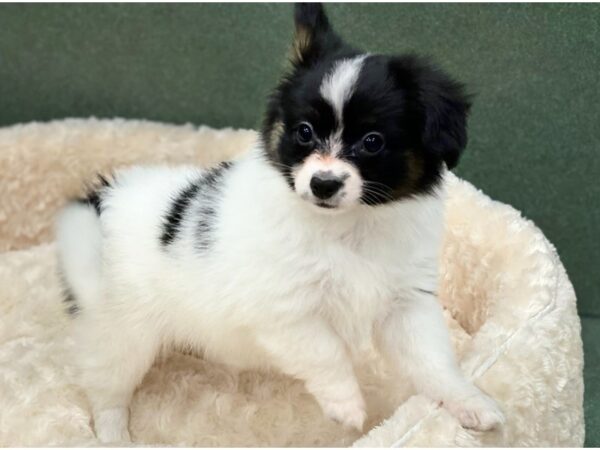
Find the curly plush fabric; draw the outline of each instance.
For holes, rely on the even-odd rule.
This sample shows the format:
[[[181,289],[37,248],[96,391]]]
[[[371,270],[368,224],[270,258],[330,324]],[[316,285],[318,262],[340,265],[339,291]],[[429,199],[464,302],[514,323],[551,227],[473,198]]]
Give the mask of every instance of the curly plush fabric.
[[[582,365],[583,355],[574,291],[554,248],[537,228],[510,207],[491,200],[468,183],[450,174],[447,179],[449,189],[440,294],[463,370],[501,404],[508,421],[501,430],[483,433],[464,430],[446,410],[409,390],[391,390],[388,376],[373,363],[371,371],[359,374],[370,412],[365,435],[361,436],[325,419],[315,401],[298,381],[275,374],[240,372],[206,362],[198,356],[173,352],[156,363],[136,393],[131,408],[131,431],[135,445],[219,446],[581,446],[584,441]],[[218,130],[135,121],[88,119],[21,125],[0,129],[0,291],[0,446],[97,445],[90,420],[90,408],[69,365],[69,317],[65,314],[56,271],[56,258],[52,235],[52,218],[65,199],[81,193],[82,183],[97,174],[128,164],[193,162],[208,165],[242,152],[256,141],[256,133],[245,130]]]

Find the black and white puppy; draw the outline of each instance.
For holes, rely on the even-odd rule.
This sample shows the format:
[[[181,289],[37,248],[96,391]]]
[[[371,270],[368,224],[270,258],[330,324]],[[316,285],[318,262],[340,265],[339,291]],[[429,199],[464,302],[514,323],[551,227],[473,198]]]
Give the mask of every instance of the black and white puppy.
[[[296,31],[291,68],[270,99],[261,145],[238,160],[207,170],[191,167],[137,167],[120,172],[85,199],[70,203],[59,216],[57,230],[62,273],[76,304],[73,327],[78,349],[74,357],[93,408],[96,433],[103,442],[128,439],[128,406],[134,390],[162,348],[170,345],[189,344],[214,360],[241,368],[273,368],[304,381],[328,417],[361,430],[365,417],[365,406],[354,370],[366,354],[380,353],[396,370],[409,375],[417,390],[444,404],[464,426],[481,430],[491,429],[505,420],[495,403],[464,377],[457,366],[438,299],[438,260],[443,230],[444,198],[444,170],[455,165],[466,143],[466,118],[469,105],[461,85],[418,57],[371,55],[349,48],[332,30],[320,4],[296,6]]]

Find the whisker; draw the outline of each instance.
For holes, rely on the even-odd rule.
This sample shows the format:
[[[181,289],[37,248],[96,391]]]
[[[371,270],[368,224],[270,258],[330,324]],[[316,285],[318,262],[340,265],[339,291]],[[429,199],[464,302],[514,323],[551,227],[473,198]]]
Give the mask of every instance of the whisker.
[[[371,193],[367,192],[363,192],[363,197],[366,205],[372,207],[376,206],[377,204],[377,199],[373,197]]]
[[[365,181],[364,188],[365,188],[374,192],[377,192],[388,197],[389,198],[393,198],[392,193],[392,189],[388,186],[382,183],[370,181]]]
[[[376,189],[367,187],[363,187],[363,191],[364,193],[368,193],[375,196],[376,197],[380,197],[384,199],[392,201],[396,199],[390,194],[391,193],[381,191]]]
[[[294,168],[291,166],[281,163],[274,161],[270,161],[270,164],[274,165],[276,167],[283,169],[288,170],[291,172],[292,172]]]
[[[391,188],[385,184],[380,182],[369,180],[365,180],[365,184],[367,184],[375,186],[380,186],[388,190],[391,190]]]

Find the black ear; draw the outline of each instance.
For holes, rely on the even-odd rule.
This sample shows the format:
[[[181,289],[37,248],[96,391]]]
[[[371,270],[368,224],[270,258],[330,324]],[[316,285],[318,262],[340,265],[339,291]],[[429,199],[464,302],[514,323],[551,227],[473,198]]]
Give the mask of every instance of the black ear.
[[[452,79],[438,68],[424,60],[413,56],[396,59],[393,64],[401,86],[408,90],[411,99],[417,113],[420,117],[420,136],[423,149],[442,158],[449,169],[457,165],[459,158],[467,143],[467,118],[470,107],[470,98],[466,93],[462,84]]]
[[[441,156],[449,169],[453,168],[457,165],[459,158],[467,143],[467,117],[470,106],[470,102],[465,94],[463,85],[451,79],[439,70],[430,69],[429,73],[424,74],[421,84],[421,100],[424,113],[424,123],[422,135],[424,147]]]
[[[295,6],[295,33],[293,47],[292,62],[296,65],[304,65],[309,66],[329,52],[335,50],[341,46],[341,41],[338,36],[334,33],[321,3],[297,3]]]

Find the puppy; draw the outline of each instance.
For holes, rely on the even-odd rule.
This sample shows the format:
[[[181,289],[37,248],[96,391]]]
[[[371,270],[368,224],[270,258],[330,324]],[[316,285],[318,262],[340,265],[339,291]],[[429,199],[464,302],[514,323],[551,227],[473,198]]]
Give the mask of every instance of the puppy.
[[[399,373],[407,374],[418,391],[441,403],[466,427],[487,431],[505,420],[495,403],[464,377],[456,363],[438,299],[438,260],[443,230],[444,198],[443,171],[455,166],[466,143],[466,118],[469,104],[460,84],[417,56],[374,56],[348,47],[332,29],[320,4],[305,4],[295,7],[296,30],[290,69],[270,98],[260,145],[241,158],[206,170],[193,167],[136,167],[117,173],[85,198],[69,203],[58,217],[57,234],[62,273],[71,302],[73,333],[79,350],[73,356],[92,407],[97,436],[104,442],[128,440],[128,405],[135,389],[161,349],[174,345],[192,346],[211,359],[240,368],[272,368],[303,381],[327,417],[360,430],[365,419],[365,405],[353,367],[367,354],[379,353]]]

